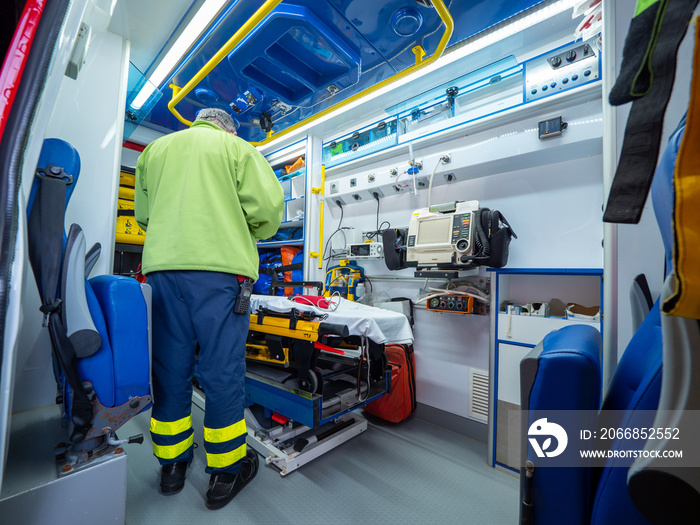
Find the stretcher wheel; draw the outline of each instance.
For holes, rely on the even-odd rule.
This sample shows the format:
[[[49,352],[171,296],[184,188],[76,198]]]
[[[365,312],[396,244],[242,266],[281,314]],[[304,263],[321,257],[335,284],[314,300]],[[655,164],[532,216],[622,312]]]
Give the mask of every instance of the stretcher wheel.
[[[311,384],[310,392],[313,393],[317,393],[319,388],[319,373],[313,370],[309,370],[309,372]]]
[[[299,385],[301,389],[307,391],[311,393],[316,393],[319,388],[319,373],[313,370],[309,370],[309,380],[300,380]]]

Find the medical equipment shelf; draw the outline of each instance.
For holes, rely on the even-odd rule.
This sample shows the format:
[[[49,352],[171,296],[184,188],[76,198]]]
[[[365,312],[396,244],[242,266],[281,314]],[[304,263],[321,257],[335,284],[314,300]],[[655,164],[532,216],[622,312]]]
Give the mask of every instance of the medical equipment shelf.
[[[591,325],[603,333],[603,271],[599,268],[492,268],[495,293],[492,294],[491,315],[490,376],[492,380],[489,397],[489,418],[488,463],[493,467],[516,472],[520,466],[520,360],[549,333],[573,324]],[[534,303],[548,303],[550,315],[520,315],[503,311],[500,307],[511,304],[517,307]],[[601,307],[597,318],[566,318],[565,306],[570,303]]]
[[[571,42],[520,63],[511,55],[459,77],[386,109],[390,117],[324,143],[322,160],[328,169],[364,158],[384,153],[398,145],[421,142],[437,134],[445,137],[445,132],[461,130],[466,126],[480,125],[523,108],[533,110],[543,98],[551,105],[551,97],[584,93],[601,79],[600,54],[596,46],[597,35],[584,42]],[[555,67],[552,59],[566,53],[571,50],[576,58]]]
[[[281,149],[264,155],[267,161],[278,176],[280,184],[283,190],[284,202],[282,221],[277,234],[293,228],[302,228],[302,235],[298,238],[289,239],[282,235],[276,235],[271,238],[283,237],[279,240],[267,240],[257,241],[258,249],[280,248],[286,246],[295,246],[304,249],[305,239],[308,234],[308,225],[305,220],[308,205],[307,193],[310,180],[306,164],[308,153],[308,144],[306,138]],[[286,167],[296,164],[296,169],[289,174],[285,174]],[[301,158],[303,166],[298,166]]]
[[[260,242],[257,243],[258,248],[271,248],[285,246],[303,246],[303,239],[297,239],[293,240]]]

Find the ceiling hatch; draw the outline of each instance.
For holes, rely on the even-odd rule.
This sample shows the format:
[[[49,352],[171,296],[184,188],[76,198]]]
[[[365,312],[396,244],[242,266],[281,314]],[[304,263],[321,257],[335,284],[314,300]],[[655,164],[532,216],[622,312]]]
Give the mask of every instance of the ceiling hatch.
[[[358,82],[361,69],[361,60],[358,53],[331,27],[327,25],[307,7],[295,5],[279,4],[228,56],[228,61],[234,72],[244,77],[253,85],[293,106],[311,107],[331,96],[352,86]]]

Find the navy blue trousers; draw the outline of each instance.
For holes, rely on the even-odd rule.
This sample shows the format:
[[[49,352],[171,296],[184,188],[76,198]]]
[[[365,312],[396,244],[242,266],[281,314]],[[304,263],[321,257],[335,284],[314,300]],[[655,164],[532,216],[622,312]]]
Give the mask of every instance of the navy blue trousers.
[[[162,464],[193,460],[193,431],[191,418],[192,382],[195,370],[197,342],[200,348],[197,363],[199,381],[205,393],[204,442],[207,458],[207,472],[223,471],[235,474],[240,468],[240,460],[246,456],[246,430],[244,418],[245,386],[245,345],[249,324],[249,314],[234,314],[232,309],[240,289],[237,277],[232,274],[204,271],[163,271],[148,274],[147,281],[153,290],[152,339],[152,365],[153,403],[151,425],[154,453]]]

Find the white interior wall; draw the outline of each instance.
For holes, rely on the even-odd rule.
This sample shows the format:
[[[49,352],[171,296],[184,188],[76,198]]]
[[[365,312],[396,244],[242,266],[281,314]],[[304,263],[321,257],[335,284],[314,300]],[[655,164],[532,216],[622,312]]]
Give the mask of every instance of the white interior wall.
[[[66,226],[77,222],[84,230],[88,248],[98,241],[102,247],[102,254],[91,275],[108,274],[112,271],[118,185],[119,162],[123,130],[123,109],[125,105],[128,67],[129,45],[123,38],[103,31],[94,35],[83,67],[76,81],[64,76],[46,130],[45,138],[60,138],[69,142],[78,150],[81,160],[80,177],[66,212]],[[13,412],[54,403],[56,391],[51,360],[51,351],[47,331],[41,328],[42,315],[38,310],[40,303],[33,276],[27,261],[24,286],[22,312],[24,318],[19,338]],[[26,202],[32,183],[32,177],[23,176],[22,191]],[[107,215],[104,210],[115,210]]]
[[[123,147],[121,150],[120,166],[130,167],[135,169],[137,162],[139,156],[141,152],[129,148]]]
[[[502,211],[518,235],[510,244],[509,268],[602,268],[602,157],[595,155],[518,170],[518,155],[507,160],[502,173],[434,186],[432,203],[478,199],[481,205]],[[489,317],[439,313],[416,309],[415,342],[417,401],[468,418],[469,381],[468,368],[488,370],[489,358]],[[387,292],[389,296],[416,299],[425,280],[408,281],[413,275],[413,269],[390,272],[382,260],[358,260],[372,281],[371,290],[375,292]],[[412,211],[427,205],[429,191],[422,189],[415,196],[408,192],[380,198],[379,222],[389,221],[392,227],[407,227]],[[377,202],[367,198],[344,205],[342,224],[368,232],[377,228]],[[367,181],[367,174],[391,165],[405,165],[408,157],[400,155],[369,166],[334,170],[330,181],[346,181],[349,177]],[[326,238],[336,230],[340,216],[340,207],[330,203],[325,225]],[[497,138],[473,150],[467,163],[492,150],[503,149]],[[447,167],[458,175],[470,169],[455,162]],[[483,132],[488,136],[503,137],[497,128]],[[414,152],[418,158],[428,151],[417,148]],[[440,147],[449,149],[452,143],[442,143]],[[477,137],[469,137],[476,143],[480,142]],[[438,281],[431,281],[430,286],[438,285]],[[433,161],[426,166],[430,172]],[[402,280],[392,281],[397,276]]]

